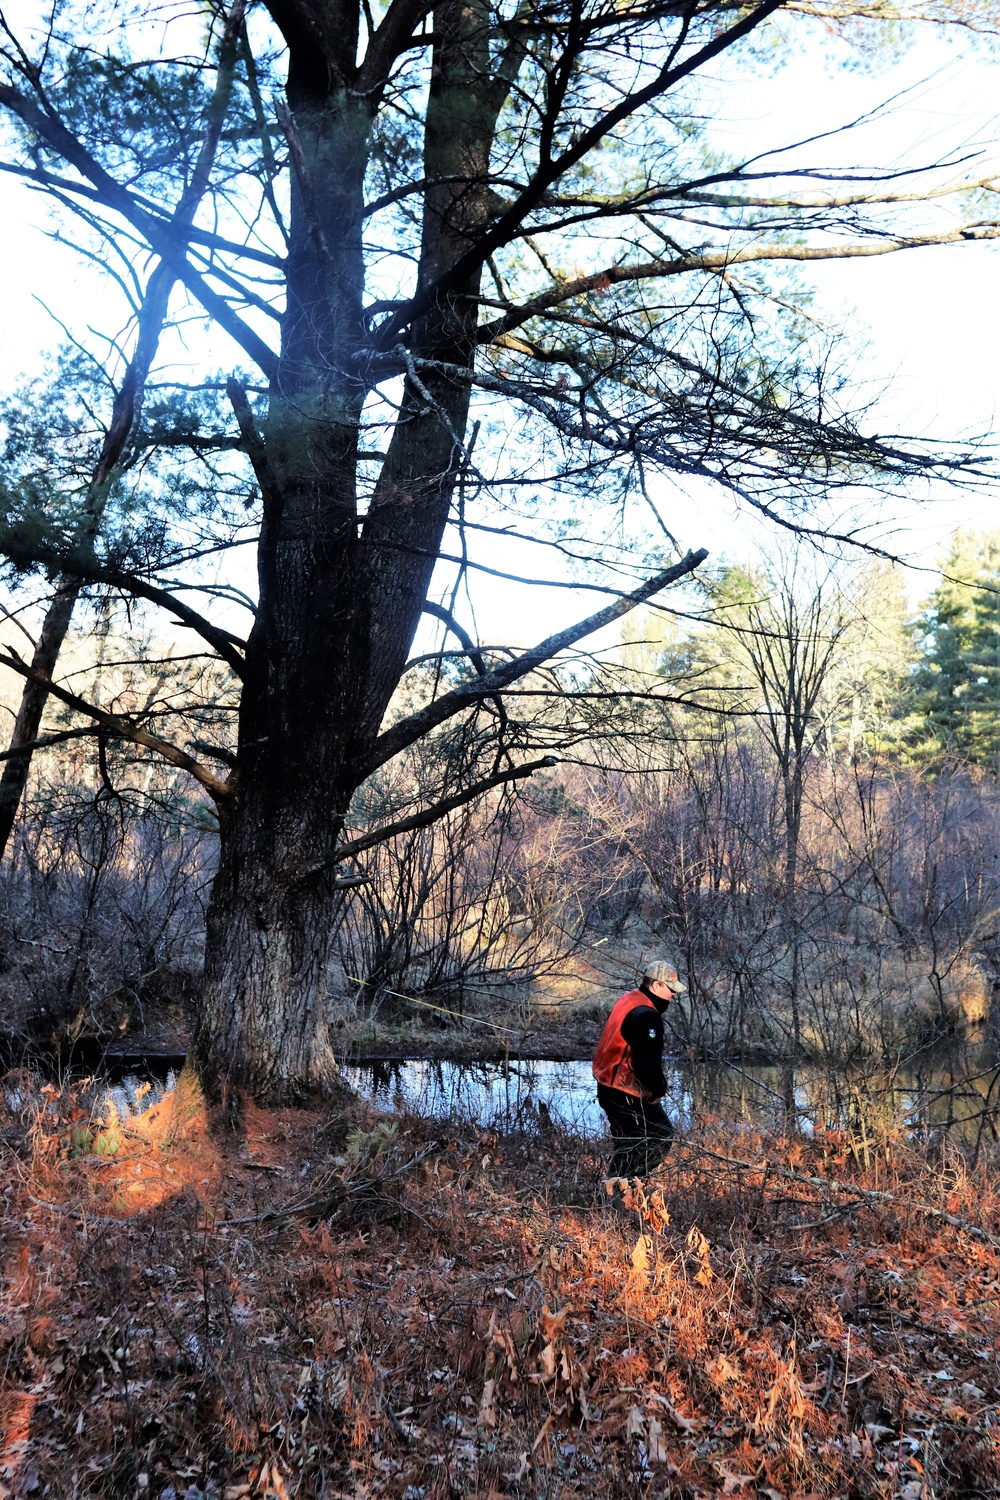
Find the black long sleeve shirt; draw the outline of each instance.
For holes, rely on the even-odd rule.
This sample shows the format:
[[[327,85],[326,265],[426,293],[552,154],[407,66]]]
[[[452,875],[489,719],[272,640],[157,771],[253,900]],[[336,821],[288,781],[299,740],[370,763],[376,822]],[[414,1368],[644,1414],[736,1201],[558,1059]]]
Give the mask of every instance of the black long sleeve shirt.
[[[621,1024],[621,1034],[630,1047],[632,1069],[638,1081],[649,1090],[653,1098],[660,1098],[666,1093],[666,1081],[663,1073],[662,1058],[664,1039],[663,1016],[653,1003],[649,1002],[637,1006],[627,1014]]]

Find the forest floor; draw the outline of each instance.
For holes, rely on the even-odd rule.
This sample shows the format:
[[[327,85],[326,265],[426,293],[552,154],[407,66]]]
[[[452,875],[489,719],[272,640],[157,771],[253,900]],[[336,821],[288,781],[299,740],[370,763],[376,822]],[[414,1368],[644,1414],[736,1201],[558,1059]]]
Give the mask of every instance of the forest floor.
[[[781,1500],[881,1496],[910,1500],[1000,1495],[1000,1198],[989,1161],[974,1170],[947,1144],[923,1148],[902,1138],[790,1140],[706,1121],[678,1143],[662,1171],[617,1206],[603,1193],[601,1161],[589,1144],[555,1132],[500,1140],[438,1122],[387,1119],[356,1103],[325,1111],[209,1111],[187,1075],[162,1102],[123,1121],[80,1088],[58,1091],[22,1073],[4,1079],[0,1140],[4,1160],[0,1262],[0,1496],[136,1500],[312,1500],[657,1497]]]

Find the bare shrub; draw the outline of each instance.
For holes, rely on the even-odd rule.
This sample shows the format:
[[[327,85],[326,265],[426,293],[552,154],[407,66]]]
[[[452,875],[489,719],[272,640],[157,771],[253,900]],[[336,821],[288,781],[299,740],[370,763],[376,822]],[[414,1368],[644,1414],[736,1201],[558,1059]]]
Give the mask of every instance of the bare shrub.
[[[164,1006],[175,1008],[174,1022],[195,993],[201,962],[204,905],[214,857],[213,842],[202,831],[144,812],[123,800],[102,799],[40,812],[30,808],[19,824],[0,888],[0,1011],[6,1031],[27,1040],[76,1040],[82,1035],[105,1037],[133,1026],[144,1028],[159,1021]]]

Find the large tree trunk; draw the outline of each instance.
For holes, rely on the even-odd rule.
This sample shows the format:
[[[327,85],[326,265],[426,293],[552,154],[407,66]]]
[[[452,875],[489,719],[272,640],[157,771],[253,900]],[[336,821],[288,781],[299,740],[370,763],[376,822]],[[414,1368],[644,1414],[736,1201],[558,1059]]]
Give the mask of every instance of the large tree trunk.
[[[416,630],[460,467],[471,382],[442,376],[406,379],[402,413],[360,535],[356,483],[358,428],[367,385],[356,354],[364,347],[362,221],[371,101],[336,83],[351,67],[357,38],[331,42],[325,68],[290,49],[288,142],[296,165],[282,350],[265,432],[264,521],[259,550],[260,605],[248,650],[234,802],[227,812],[207,931],[206,980],[195,1048],[204,1076],[273,1101],[331,1090],[337,1076],[327,1034],[327,964],[336,925],[338,894],[330,863],[352,796],[367,774],[368,758]],[[476,8],[449,3],[436,12],[434,72],[425,133],[426,193],[420,283],[427,286],[456,259],[485,215],[485,176],[497,104],[479,98],[488,79],[487,33]],[[410,354],[471,370],[477,312],[478,273],[456,296],[430,309],[410,338]]]
[[[249,644],[241,710],[235,797],[223,820],[220,862],[208,919],[205,986],[196,1046],[206,1076],[272,1099],[330,1090],[336,1072],[326,1036],[325,973],[332,926],[330,872],[309,873],[329,861],[360,774],[356,698],[368,675],[366,603],[359,579],[355,463],[364,385],[350,376],[353,357],[362,343],[361,211],[368,119],[343,88],[324,98],[295,74],[288,83],[290,148],[296,161],[282,354],[271,396],[265,439],[264,515],[258,553],[259,607]]]

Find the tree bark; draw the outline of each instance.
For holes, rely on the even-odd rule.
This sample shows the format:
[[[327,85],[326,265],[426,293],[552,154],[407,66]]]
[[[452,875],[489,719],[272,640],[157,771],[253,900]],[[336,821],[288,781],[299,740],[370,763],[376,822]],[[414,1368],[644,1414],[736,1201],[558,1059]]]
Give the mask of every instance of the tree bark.
[[[328,42],[325,68],[290,42],[286,127],[293,164],[287,307],[264,441],[264,521],[258,555],[260,604],[249,643],[234,801],[224,820],[220,861],[207,928],[206,979],[195,1049],[203,1075],[274,1101],[335,1089],[337,1073],[328,1038],[326,969],[336,925],[337,895],[330,866],[353,794],[368,773],[368,759],[412,644],[461,467],[478,315],[479,274],[428,310],[412,332],[407,360],[431,360],[469,371],[470,379],[407,372],[401,411],[366,519],[359,532],[356,474],[358,430],[367,383],[356,352],[364,346],[363,185],[370,140],[372,97],[348,86],[358,39],[348,32]],[[486,220],[489,152],[501,97],[490,85],[486,7],[448,2],[436,10],[432,79],[424,134],[425,200],[419,284],[430,285],[465,252]]]

